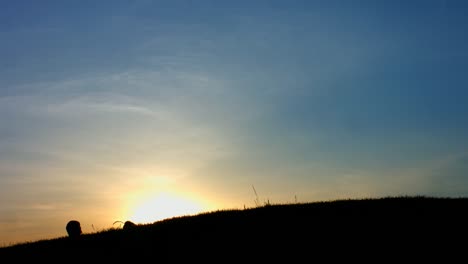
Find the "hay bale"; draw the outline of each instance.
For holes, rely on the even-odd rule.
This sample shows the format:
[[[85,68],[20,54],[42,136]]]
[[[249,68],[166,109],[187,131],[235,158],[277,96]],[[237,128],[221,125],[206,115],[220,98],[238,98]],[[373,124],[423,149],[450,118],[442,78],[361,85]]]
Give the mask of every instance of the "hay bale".
[[[66,226],[66,230],[70,238],[75,238],[79,237],[82,233],[80,222],[76,220],[72,220],[68,222]]]
[[[129,230],[134,229],[137,225],[134,223],[130,221],[126,221],[124,224],[123,229],[125,230]]]

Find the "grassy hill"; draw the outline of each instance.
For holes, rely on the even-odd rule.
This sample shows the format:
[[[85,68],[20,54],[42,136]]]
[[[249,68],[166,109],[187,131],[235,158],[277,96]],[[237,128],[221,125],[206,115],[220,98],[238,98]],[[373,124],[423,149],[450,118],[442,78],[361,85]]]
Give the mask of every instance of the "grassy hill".
[[[26,261],[53,263],[75,262],[136,263],[152,263],[189,261],[200,262],[262,261],[313,262],[317,260],[359,262],[367,259],[377,262],[388,260],[400,261],[410,258],[417,260],[443,258],[446,262],[451,258],[466,257],[468,233],[468,198],[400,197],[390,197],[377,199],[342,200],[322,202],[268,205],[249,209],[216,211],[190,216],[176,217],[148,224],[140,225],[128,230],[118,229],[111,229],[91,234],[85,234],[75,240],[66,237],[14,245],[0,249],[0,260],[9,259],[19,262]]]

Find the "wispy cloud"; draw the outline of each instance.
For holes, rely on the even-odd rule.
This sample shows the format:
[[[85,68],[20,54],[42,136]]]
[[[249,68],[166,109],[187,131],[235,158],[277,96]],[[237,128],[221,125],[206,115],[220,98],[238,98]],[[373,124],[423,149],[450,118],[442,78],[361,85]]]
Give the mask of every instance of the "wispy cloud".
[[[101,113],[118,114],[135,114],[144,116],[157,117],[157,113],[148,107],[144,106],[143,102],[137,102],[138,100],[127,97],[110,94],[93,94],[69,99],[64,102],[50,103],[45,106],[45,112],[52,115],[74,116],[87,115],[93,115]]]

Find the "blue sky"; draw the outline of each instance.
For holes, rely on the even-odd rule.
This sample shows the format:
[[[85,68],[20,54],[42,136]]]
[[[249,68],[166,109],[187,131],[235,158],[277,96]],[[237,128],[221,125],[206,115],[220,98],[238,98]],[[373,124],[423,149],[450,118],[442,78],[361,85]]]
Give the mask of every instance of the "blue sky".
[[[227,208],[255,207],[254,185],[260,200],[279,203],[401,195],[465,196],[468,192],[468,89],[468,31],[467,4],[463,1],[441,1],[236,1],[12,1],[2,3],[0,10],[0,211],[0,244],[65,235],[65,223],[73,218],[81,221],[85,233],[108,228],[117,220],[148,222],[175,215]]]

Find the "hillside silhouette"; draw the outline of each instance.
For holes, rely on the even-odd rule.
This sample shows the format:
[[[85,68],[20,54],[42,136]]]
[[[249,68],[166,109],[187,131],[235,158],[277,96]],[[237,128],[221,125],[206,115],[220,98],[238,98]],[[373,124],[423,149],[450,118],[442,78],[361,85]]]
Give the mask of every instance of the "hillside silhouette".
[[[468,233],[468,198],[440,198],[439,197],[392,197],[373,199],[342,200],[306,203],[267,205],[247,209],[214,211],[190,216],[175,217],[148,224],[141,224],[129,229],[111,229],[91,234],[83,234],[77,240],[66,237],[14,245],[0,248],[0,261],[12,260],[16,262],[29,261],[51,263],[83,263],[87,262],[124,263],[175,263],[183,261],[206,262],[228,262],[279,261],[289,263],[296,260],[308,263],[318,263],[338,261],[351,262],[369,260],[374,262],[412,260],[416,261],[442,259],[446,261],[466,256]]]

